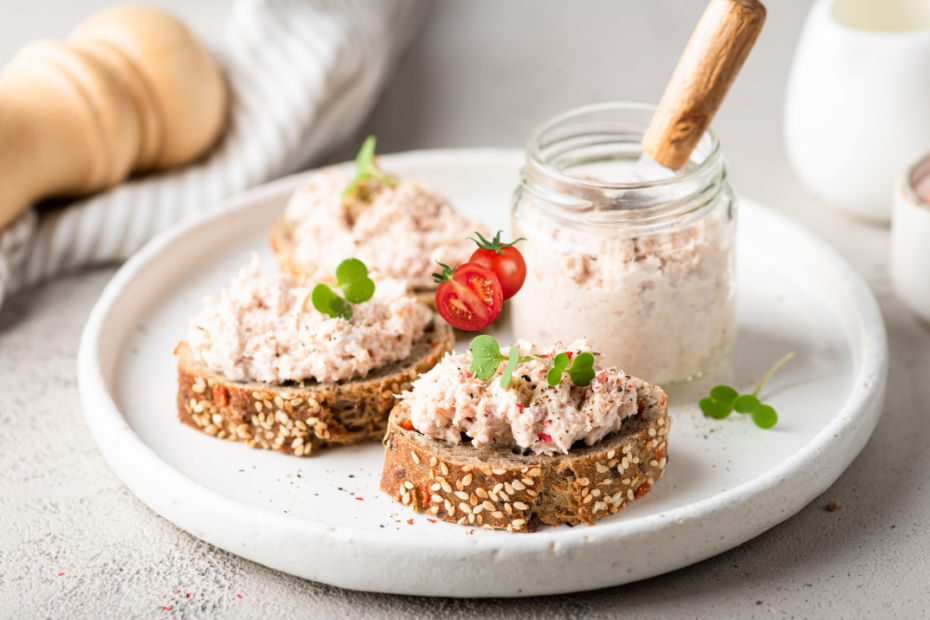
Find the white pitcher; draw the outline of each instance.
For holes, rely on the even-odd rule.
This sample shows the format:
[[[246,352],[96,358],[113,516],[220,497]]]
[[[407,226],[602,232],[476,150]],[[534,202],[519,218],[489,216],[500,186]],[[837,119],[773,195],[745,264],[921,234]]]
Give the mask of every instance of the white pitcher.
[[[785,118],[786,149],[796,173],[811,192],[823,201],[860,218],[887,223],[891,210],[890,189],[899,168],[930,149],[930,0],[817,0],[810,12],[797,49],[788,85]]]

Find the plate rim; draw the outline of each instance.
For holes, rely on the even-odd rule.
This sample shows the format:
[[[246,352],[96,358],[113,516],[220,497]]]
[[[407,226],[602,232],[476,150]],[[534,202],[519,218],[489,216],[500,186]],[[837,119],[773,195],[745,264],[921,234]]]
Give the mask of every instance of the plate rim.
[[[168,464],[131,429],[111,394],[100,365],[100,346],[106,323],[121,294],[139,272],[181,238],[223,214],[250,208],[254,204],[294,189],[315,171],[310,170],[281,178],[236,194],[171,226],[149,241],[118,270],[95,304],[82,333],[78,357],[78,383],[84,415],[99,450],[116,475],[145,503],[162,515],[156,501],[139,493],[127,479],[133,477],[119,466],[129,452],[140,465],[185,488],[176,494],[237,511],[249,518],[274,523],[315,536],[335,536],[361,545],[400,546],[409,551],[458,553],[469,547],[501,547],[516,553],[538,552],[556,544],[564,551],[583,545],[607,543],[646,531],[657,531],[688,519],[706,519],[740,507],[786,479],[797,479],[814,455],[855,425],[863,424],[853,449],[847,452],[843,465],[824,488],[835,481],[862,449],[880,417],[887,377],[887,335],[878,303],[865,281],[835,250],[801,224],[754,201],[740,197],[742,205],[750,204],[803,238],[844,275],[857,302],[857,318],[864,336],[863,357],[859,372],[853,377],[851,392],[834,418],[798,451],[764,473],[733,488],[672,510],[604,524],[597,528],[560,528],[524,536],[467,539],[449,536],[425,536],[412,532],[383,532],[346,525],[333,526],[245,504],[202,485]],[[525,157],[520,149],[425,149],[381,156],[385,164],[426,158],[431,164],[466,165],[471,159],[486,163],[494,158],[511,166]],[[170,519],[175,525],[212,544],[218,544]],[[767,527],[773,526],[796,513],[794,509]],[[863,387],[867,378],[871,386]],[[372,588],[377,591],[397,591]]]

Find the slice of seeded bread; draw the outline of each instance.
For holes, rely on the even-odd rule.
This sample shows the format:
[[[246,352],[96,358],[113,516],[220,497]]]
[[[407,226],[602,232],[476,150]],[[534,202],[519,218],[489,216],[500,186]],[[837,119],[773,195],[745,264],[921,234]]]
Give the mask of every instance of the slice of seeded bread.
[[[455,444],[430,438],[414,430],[405,430],[408,413],[402,400],[392,411],[384,444],[387,448],[380,489],[417,512],[425,512],[447,521],[525,532],[535,532],[541,522],[551,525],[588,523],[617,512],[630,502],[648,493],[653,483],[663,475],[667,460],[667,436],[670,428],[665,395],[662,389],[632,377],[637,390],[640,411],[624,421],[621,430],[608,436],[593,446],[572,449],[569,454],[541,455],[516,453],[512,447],[493,444],[475,448],[469,443]]]
[[[195,361],[187,341],[180,343],[174,352],[178,355],[178,417],[184,423],[207,434],[234,441],[241,441],[254,448],[270,449],[298,456],[308,456],[321,447],[333,444],[354,444],[365,440],[383,438],[390,412],[395,402],[394,395],[410,386],[420,373],[428,372],[454,345],[452,329],[442,321],[434,320],[422,338],[416,341],[408,357],[371,372],[365,379],[336,382],[307,381],[283,386],[257,382],[235,382]]]

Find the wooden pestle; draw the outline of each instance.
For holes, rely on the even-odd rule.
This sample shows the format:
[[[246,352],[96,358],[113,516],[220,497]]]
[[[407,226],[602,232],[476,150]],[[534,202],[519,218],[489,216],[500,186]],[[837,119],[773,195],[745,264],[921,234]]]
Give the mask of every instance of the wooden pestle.
[[[64,42],[42,40],[23,47],[0,73],[0,229],[37,200],[55,196],[84,196],[116,185],[133,172],[164,170],[198,159],[216,142],[226,123],[228,97],[222,73],[207,49],[176,19],[152,8],[118,7],[100,12],[81,23]]]
[[[706,130],[753,46],[766,19],[766,8],[757,0],[711,0],[684,51],[642,141],[643,150],[656,162],[669,169],[681,169],[688,163],[691,154]]]

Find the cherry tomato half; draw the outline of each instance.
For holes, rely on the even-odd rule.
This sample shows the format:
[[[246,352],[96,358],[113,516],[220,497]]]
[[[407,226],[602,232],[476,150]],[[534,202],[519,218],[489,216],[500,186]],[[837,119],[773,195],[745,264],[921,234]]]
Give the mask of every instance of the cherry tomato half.
[[[482,265],[494,272],[500,283],[504,300],[511,298],[522,288],[526,277],[526,264],[522,255],[514,246],[516,241],[509,244],[500,244],[500,238],[501,232],[499,231],[493,240],[489,241],[476,232],[480,241],[476,241],[479,247],[470,257],[469,262]]]
[[[486,267],[471,263],[466,263],[453,270],[443,264],[444,272],[436,278],[440,283],[436,293],[436,306],[441,317],[453,327],[467,331],[477,331],[489,325],[501,312],[503,300],[501,286],[496,275]]]

